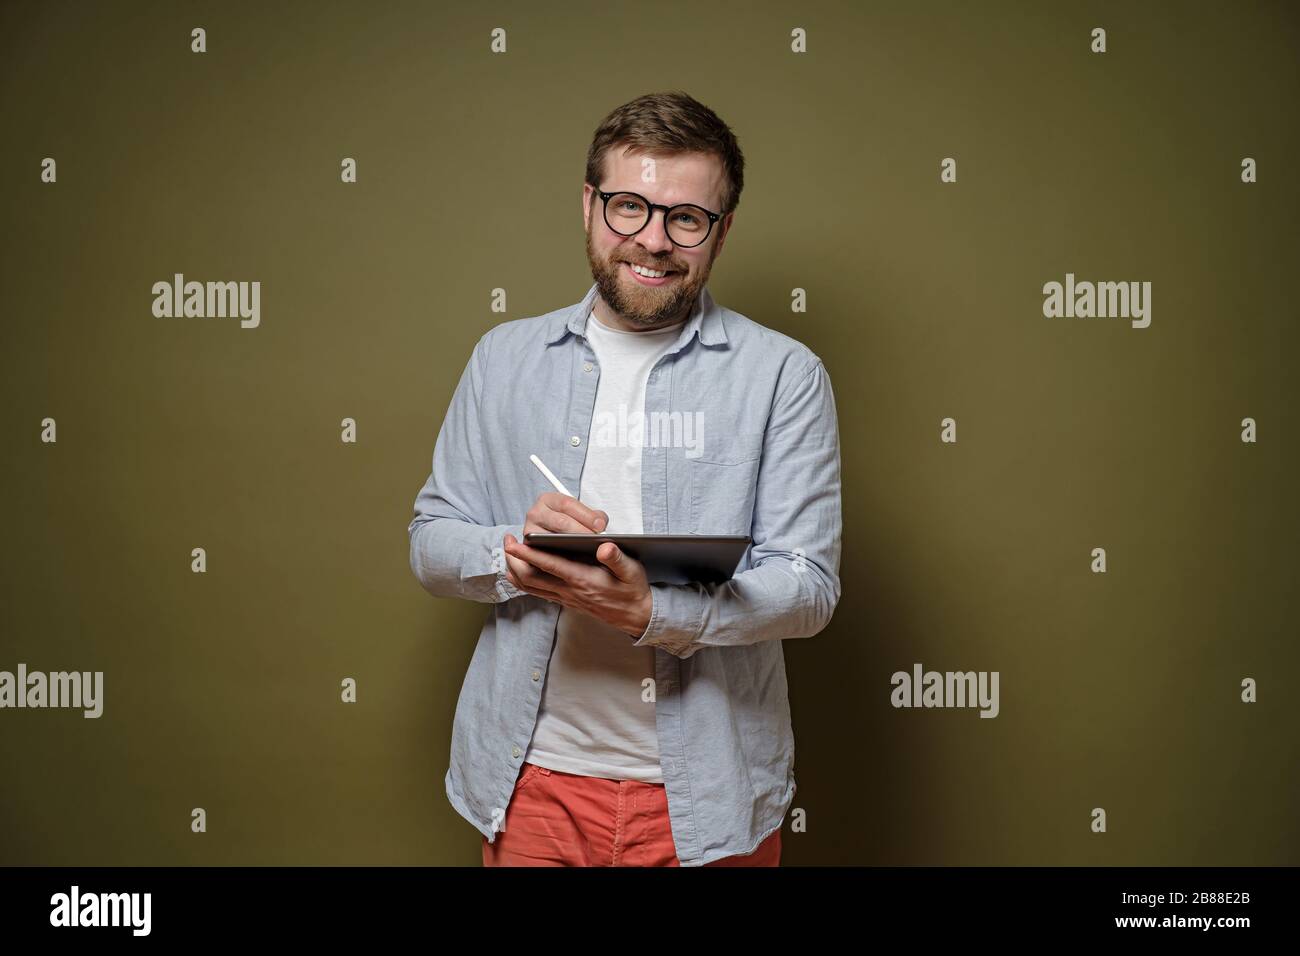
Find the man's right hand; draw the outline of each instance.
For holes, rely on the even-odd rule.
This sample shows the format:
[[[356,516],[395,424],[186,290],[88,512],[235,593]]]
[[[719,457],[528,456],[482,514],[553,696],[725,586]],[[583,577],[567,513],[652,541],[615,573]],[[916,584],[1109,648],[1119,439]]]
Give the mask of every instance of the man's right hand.
[[[531,532],[574,533],[600,533],[608,526],[608,516],[606,512],[592,509],[581,503],[578,499],[553,491],[541,493],[527,513],[523,528],[524,534]]]

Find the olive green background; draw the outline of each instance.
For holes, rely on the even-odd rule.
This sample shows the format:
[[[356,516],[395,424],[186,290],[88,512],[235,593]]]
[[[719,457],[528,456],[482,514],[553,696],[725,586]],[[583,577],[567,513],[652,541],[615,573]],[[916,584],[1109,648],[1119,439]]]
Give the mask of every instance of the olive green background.
[[[748,161],[745,193],[709,287],[720,303],[804,342],[825,360],[835,388],[843,444],[843,600],[825,632],[786,644],[804,834],[786,830],[784,864],[1293,864],[1300,862],[1296,541],[1297,391],[1297,7],[1283,3],[717,3],[213,4],[7,4],[0,8],[3,479],[0,669],[105,671],[105,712],[0,710],[0,862],[7,864],[479,864],[479,836],[443,795],[454,704],[487,606],[429,597],[409,571],[407,526],[450,395],[477,339],[494,324],[575,303],[590,285],[579,212],[583,162],[594,127],[610,109],[644,92],[682,88],[716,110],[736,131]],[[890,675],[919,661],[932,670],[999,670],[1002,711],[892,709]],[[1069,272],[1086,281],[1152,281],[1152,324],[1042,317],[1042,285]],[[153,282],[186,279],[262,282],[262,323],[152,317]],[[357,158],[359,183],[340,183],[341,158]],[[1108,29],[1108,53],[1089,52],[1092,27]],[[359,703],[339,702],[343,677],[358,679]],[[1259,703],[1239,701],[1241,678],[1258,680]],[[1259,183],[1240,183],[1244,156],[1259,161]],[[942,158],[958,160],[958,183],[939,183]],[[508,53],[489,53],[492,28],[507,29]],[[342,418],[357,419],[359,443],[340,443]],[[207,29],[208,53],[190,53],[192,27]],[[1239,441],[1245,416],[1260,423],[1257,445]],[[942,418],[957,419],[958,443],[939,442]],[[1107,549],[1109,572],[1090,573],[1092,548]],[[191,808],[207,809],[208,833],[190,832]],[[807,29],[809,53],[789,52],[794,27]],[[58,184],[39,181],[44,157],[58,160]],[[1108,833],[1090,832],[1092,807],[1106,808]],[[57,419],[58,444],[39,441],[44,417]],[[791,313],[791,289],[807,289],[808,313]],[[190,572],[193,547],[208,551],[208,573]],[[508,315],[489,311],[496,287],[508,292]]]

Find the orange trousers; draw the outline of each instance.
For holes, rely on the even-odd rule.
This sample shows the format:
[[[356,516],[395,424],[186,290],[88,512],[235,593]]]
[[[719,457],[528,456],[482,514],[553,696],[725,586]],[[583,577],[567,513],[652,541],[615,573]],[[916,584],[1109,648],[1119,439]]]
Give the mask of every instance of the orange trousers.
[[[664,785],[626,780],[614,780],[565,773],[524,762],[501,828],[492,844],[483,836],[483,866],[680,866],[672,836]],[[749,855],[725,857],[704,866],[779,866],[781,848],[779,827]]]

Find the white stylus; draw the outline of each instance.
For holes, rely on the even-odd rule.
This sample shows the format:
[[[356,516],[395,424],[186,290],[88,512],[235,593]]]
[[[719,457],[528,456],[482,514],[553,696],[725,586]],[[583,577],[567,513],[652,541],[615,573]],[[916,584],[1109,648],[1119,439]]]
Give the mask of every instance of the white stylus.
[[[535,454],[531,454],[530,459],[549,481],[558,492],[569,497],[575,497],[559,480]]]

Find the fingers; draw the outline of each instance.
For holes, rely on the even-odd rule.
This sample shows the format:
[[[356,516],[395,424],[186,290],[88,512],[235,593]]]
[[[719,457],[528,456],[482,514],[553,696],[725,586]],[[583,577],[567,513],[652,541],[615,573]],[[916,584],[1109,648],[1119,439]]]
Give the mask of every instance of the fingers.
[[[525,592],[557,603],[561,603],[562,592],[542,585],[536,578],[549,577],[542,573],[538,572],[525,562],[517,558],[507,556],[507,577],[511,584]]]
[[[562,533],[599,533],[608,527],[608,516],[606,512],[590,508],[575,498],[555,492],[545,492],[539,496],[533,510],[537,515],[529,514],[540,530]]]
[[[506,553],[525,562],[533,568],[532,573],[543,575],[533,579],[548,587],[558,587],[569,590],[590,585],[593,581],[593,575],[599,575],[604,573],[588,562],[574,560],[538,549],[516,540],[513,535],[507,534],[503,542]]]
[[[553,572],[564,569],[559,564],[573,564],[562,559],[551,560],[554,556],[520,543],[512,534],[507,534],[503,540],[508,566],[516,581],[516,586],[529,590],[536,590],[554,592],[567,586],[568,582],[566,578]],[[545,561],[552,566],[541,567],[541,561]]]
[[[515,587],[526,592],[558,603],[561,592],[542,584],[541,579],[551,577],[542,572],[538,572],[525,562],[512,556],[507,556],[507,578]]]

